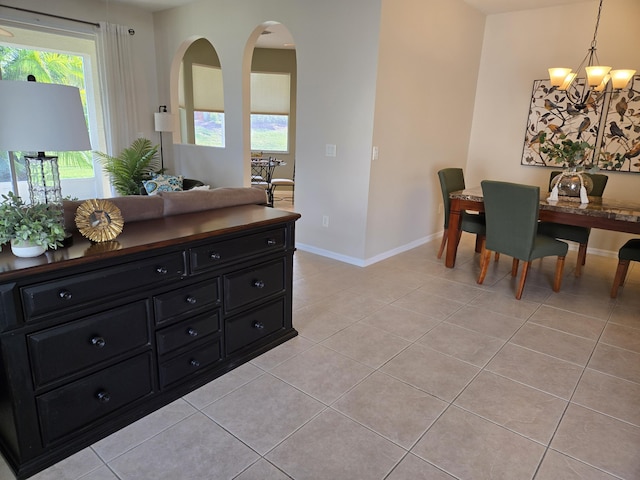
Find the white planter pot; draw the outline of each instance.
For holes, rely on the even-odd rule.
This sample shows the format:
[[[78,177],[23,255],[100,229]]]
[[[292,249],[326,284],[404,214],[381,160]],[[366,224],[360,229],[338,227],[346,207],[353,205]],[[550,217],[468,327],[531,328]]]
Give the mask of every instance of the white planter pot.
[[[16,256],[25,258],[36,257],[43,254],[46,250],[46,248],[38,245],[34,245],[20,241],[12,240],[11,245],[12,253]]]

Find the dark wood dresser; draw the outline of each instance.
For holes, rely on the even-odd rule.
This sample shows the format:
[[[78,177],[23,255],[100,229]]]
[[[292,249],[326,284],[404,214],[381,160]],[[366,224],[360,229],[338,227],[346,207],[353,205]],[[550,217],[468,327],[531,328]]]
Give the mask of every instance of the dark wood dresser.
[[[13,256],[6,245],[0,256],[0,450],[19,478],[26,478],[165,405],[298,334],[292,325],[292,268],[296,214],[251,204],[125,224],[122,234],[111,242],[94,244],[75,233],[73,245],[30,260]]]

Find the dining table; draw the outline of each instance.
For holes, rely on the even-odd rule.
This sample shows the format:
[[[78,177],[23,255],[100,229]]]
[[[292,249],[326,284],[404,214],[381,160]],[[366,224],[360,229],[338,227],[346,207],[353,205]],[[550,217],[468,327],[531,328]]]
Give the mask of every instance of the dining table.
[[[541,190],[539,208],[539,220],[543,221],[615,231],[636,234],[640,234],[640,203],[603,197],[588,197],[590,203],[581,203],[579,197],[566,197],[560,196],[558,200],[549,200],[549,192]],[[446,267],[453,268],[455,264],[458,245],[460,237],[461,212],[466,211],[484,212],[484,202],[482,188],[478,186],[450,193],[450,210],[449,225],[447,235],[447,249],[445,263]]]

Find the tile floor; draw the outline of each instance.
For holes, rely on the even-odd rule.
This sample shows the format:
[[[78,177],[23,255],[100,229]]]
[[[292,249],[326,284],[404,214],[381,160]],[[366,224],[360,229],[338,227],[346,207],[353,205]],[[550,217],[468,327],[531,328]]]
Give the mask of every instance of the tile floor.
[[[577,479],[640,479],[640,266],[635,263],[617,301],[608,297],[617,259],[589,255],[583,277],[574,279],[575,252],[570,252],[561,293],[551,292],[554,259],[536,261],[521,301],[516,301],[508,256],[493,264],[483,287],[474,283],[479,269],[470,234],[464,235],[456,269],[447,269],[436,258],[437,240],[364,269],[299,251],[295,255],[294,320],[299,336],[194,392],[33,477],[39,480],[158,480],[385,479],[389,480],[452,479],[564,480]],[[0,479],[13,479],[6,465],[0,463]]]

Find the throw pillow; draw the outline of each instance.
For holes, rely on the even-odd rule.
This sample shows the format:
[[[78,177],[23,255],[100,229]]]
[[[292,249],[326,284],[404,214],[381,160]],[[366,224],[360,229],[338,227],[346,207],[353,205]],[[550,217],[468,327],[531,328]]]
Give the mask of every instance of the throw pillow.
[[[159,192],[164,191],[182,191],[183,177],[181,176],[174,176],[161,174],[155,176],[150,180],[143,181],[143,185],[148,195],[155,195]]]

